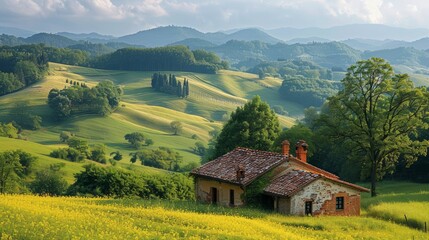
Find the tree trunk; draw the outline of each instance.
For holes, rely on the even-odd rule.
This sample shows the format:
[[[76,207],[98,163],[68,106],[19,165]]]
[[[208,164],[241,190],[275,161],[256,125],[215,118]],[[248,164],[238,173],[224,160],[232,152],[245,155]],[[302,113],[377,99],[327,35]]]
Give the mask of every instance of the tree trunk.
[[[371,197],[375,197],[377,195],[376,190],[376,162],[374,161],[372,161],[371,166],[371,175],[370,173],[371,181]]]

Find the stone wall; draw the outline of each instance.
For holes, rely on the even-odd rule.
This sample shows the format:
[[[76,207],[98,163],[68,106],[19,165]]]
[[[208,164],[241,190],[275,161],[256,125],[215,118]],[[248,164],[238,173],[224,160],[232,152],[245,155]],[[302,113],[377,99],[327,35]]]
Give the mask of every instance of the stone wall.
[[[354,215],[360,215],[360,193],[357,191],[341,185],[329,180],[323,179],[319,179],[305,187],[291,198],[290,203],[290,214],[295,215],[304,215],[305,211],[305,201],[312,201],[313,215],[345,215],[349,216]],[[344,209],[340,210],[336,210],[336,197],[344,197]]]
[[[211,203],[212,201],[211,188],[217,188],[217,197],[218,199],[217,204],[226,206],[230,206],[230,190],[234,190],[234,206],[239,206],[243,204],[242,196],[244,192],[240,186],[227,183],[218,181],[200,178],[195,178],[195,191],[197,200],[202,202]]]

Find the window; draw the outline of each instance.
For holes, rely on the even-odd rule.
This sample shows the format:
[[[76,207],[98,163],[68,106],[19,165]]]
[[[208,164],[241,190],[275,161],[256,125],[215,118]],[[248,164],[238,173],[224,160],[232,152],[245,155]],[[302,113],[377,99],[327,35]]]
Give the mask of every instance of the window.
[[[305,215],[312,215],[312,201],[306,201],[305,204]]]
[[[339,210],[343,210],[344,208],[344,197],[336,197],[336,209]]]
[[[235,203],[234,194],[234,190],[232,189],[230,189],[230,199],[229,203],[232,207]]]

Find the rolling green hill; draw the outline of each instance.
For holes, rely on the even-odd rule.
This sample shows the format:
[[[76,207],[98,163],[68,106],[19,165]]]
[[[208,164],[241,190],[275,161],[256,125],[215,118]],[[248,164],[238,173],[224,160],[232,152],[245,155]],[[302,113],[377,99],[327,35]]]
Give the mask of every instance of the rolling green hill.
[[[269,78],[259,81],[257,75],[232,71],[222,71],[218,74],[200,74],[184,72],[170,72],[177,76],[180,81],[184,78],[189,80],[191,92],[189,98],[183,99],[170,95],[153,91],[150,86],[152,72],[112,71],[49,63],[49,75],[44,80],[21,91],[0,97],[0,121],[4,122],[11,121],[13,117],[11,113],[16,107],[18,103],[27,103],[24,111],[39,115],[43,118],[42,129],[34,131],[25,130],[23,134],[31,141],[51,147],[59,145],[59,134],[63,131],[69,131],[86,140],[91,144],[100,143],[105,144],[109,152],[119,150],[126,158],[121,161],[129,163],[128,154],[135,151],[124,139],[125,134],[137,131],[142,132],[156,143],[149,148],[164,146],[177,150],[183,157],[183,165],[199,161],[199,156],[193,153],[192,149],[197,141],[209,142],[209,132],[216,129],[221,129],[224,119],[233,111],[255,95],[260,95],[262,99],[272,105],[282,105],[293,117],[302,114],[303,109],[300,105],[284,101],[278,95],[278,88],[281,84],[281,79]],[[89,86],[94,86],[99,80],[110,80],[122,86],[124,90],[124,95],[119,109],[109,116],[86,115],[76,116],[61,122],[52,121],[52,114],[46,102],[48,93],[53,87],[61,89],[67,85],[66,79],[76,81],[84,82]],[[184,127],[183,132],[180,136],[173,135],[169,124],[175,120],[182,122]],[[282,126],[290,126],[295,123],[292,117],[278,116]]]

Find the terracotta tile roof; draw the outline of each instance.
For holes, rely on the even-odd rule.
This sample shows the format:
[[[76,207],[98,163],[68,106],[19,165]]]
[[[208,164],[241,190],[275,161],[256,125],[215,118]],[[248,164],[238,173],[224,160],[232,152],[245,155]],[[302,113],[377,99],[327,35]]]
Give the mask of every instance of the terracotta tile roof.
[[[338,184],[345,185],[356,190],[365,192],[369,192],[369,189],[335,178],[331,178],[321,174],[309,172],[304,170],[293,170],[283,175],[278,177],[272,180],[272,181],[264,190],[264,192],[272,195],[283,196],[291,197],[303,188],[314,181],[321,178]]]
[[[306,162],[304,162],[295,157],[291,156],[289,157],[289,161],[292,161],[307,168],[309,171],[326,176],[326,177],[335,179],[339,179],[339,177],[338,176],[334,174],[319,168],[310,164]]]
[[[302,170],[293,170],[285,174],[274,179],[264,190],[265,192],[269,194],[281,196],[285,196],[289,197],[292,196],[301,189],[317,179],[321,178],[321,175]]]
[[[370,192],[370,190],[368,189],[355,184],[350,183],[339,179],[326,178],[333,181],[334,181],[334,182],[342,184],[355,189],[359,191],[366,192]]]
[[[289,196],[309,184],[313,181],[319,178],[323,178],[355,189],[359,191],[368,192],[370,191],[363,187],[341,180],[336,175],[302,161],[291,155],[287,156],[277,153],[250,149],[239,147],[230,152],[191,171],[191,175],[200,176],[216,180],[235,184],[245,186],[249,184],[258,177],[287,161],[293,162],[304,167],[306,170],[297,169],[293,170],[288,173],[273,180],[270,185],[265,188],[266,192],[274,195]],[[237,172],[238,168],[244,169],[245,176],[240,180],[237,179]]]
[[[245,186],[252,182],[253,180],[284,162],[289,158],[282,154],[238,147],[232,151],[193,170],[190,174],[201,176]],[[237,169],[240,165],[245,172],[245,177],[241,181],[237,179]]]

